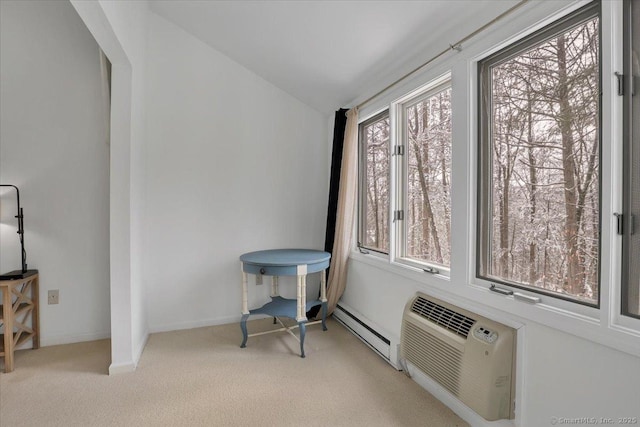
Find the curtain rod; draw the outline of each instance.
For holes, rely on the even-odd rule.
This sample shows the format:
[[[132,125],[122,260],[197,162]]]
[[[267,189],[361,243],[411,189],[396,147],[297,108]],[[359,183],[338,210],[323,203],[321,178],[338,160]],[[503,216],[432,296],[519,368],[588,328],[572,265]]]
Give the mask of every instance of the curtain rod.
[[[474,31],[442,51],[424,63],[387,86],[357,105],[357,108],[360,108],[389,89],[401,82],[422,69],[451,50],[455,50],[459,52],[462,50],[462,44],[484,30],[522,6],[530,0],[521,0],[521,1]]]

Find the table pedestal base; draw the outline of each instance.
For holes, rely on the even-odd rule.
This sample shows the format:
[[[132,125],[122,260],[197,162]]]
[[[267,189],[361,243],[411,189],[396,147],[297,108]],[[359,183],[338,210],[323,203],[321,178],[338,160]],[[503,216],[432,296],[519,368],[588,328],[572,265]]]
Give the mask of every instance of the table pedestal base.
[[[290,334],[300,342],[300,357],[305,359],[304,343],[306,332],[306,326],[321,323],[323,331],[327,331],[326,323],[327,303],[326,301],[321,303],[322,307],[322,319],[310,322],[308,321],[299,321],[296,325],[287,327],[283,323],[277,316],[274,316],[274,323],[279,322],[282,327],[274,330],[256,333],[252,334],[248,334],[246,322],[251,314],[265,314],[264,311],[270,311],[269,308],[265,309],[268,305],[272,305],[278,306],[289,301],[277,296],[272,302],[256,310],[252,310],[247,314],[243,314],[241,319],[240,326],[243,334],[243,338],[240,348],[246,348],[246,344],[249,337],[279,332],[287,332]],[[294,334],[292,330],[299,327],[300,332],[299,337]]]

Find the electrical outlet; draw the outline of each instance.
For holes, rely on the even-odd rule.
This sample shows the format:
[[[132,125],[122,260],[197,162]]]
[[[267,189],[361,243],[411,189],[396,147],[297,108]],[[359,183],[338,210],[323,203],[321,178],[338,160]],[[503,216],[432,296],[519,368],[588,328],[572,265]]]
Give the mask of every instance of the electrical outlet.
[[[50,305],[59,303],[59,290],[49,290],[48,293],[48,304]]]

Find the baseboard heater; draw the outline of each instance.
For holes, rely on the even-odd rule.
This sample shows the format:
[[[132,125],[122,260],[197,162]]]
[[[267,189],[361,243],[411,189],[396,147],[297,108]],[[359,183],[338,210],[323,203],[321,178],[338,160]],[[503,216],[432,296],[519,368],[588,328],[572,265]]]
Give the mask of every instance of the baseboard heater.
[[[346,309],[341,305],[337,305],[336,309],[334,310],[333,317],[382,357],[389,362],[393,364],[391,358],[391,341],[379,332],[374,329],[351,312]]]

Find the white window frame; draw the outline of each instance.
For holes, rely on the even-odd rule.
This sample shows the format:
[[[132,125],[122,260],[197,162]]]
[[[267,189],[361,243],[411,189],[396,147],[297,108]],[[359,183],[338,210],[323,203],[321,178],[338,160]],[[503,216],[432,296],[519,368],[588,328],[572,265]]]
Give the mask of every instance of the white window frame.
[[[487,236],[482,237],[483,230],[479,227],[481,215],[487,215],[486,211],[490,204],[488,200],[481,199],[481,196],[490,197],[490,190],[484,194],[479,184],[482,179],[480,168],[480,162],[489,162],[484,166],[488,166],[492,162],[486,158],[481,159],[481,146],[485,150],[490,150],[492,140],[487,141],[488,135],[485,121],[491,120],[481,106],[480,95],[483,91],[479,66],[488,58],[492,59],[496,53],[487,55],[477,62],[478,69],[477,106],[477,151],[476,156],[478,167],[476,174],[477,197],[475,206],[477,206],[476,215],[477,220],[475,237],[476,251],[476,266],[475,279],[476,283],[514,293],[515,296],[522,296],[561,309],[575,312],[592,317],[597,318],[602,290],[600,284],[602,280],[599,276],[599,294],[595,304],[580,301],[578,298],[568,297],[543,289],[510,281],[499,277],[492,278],[481,271],[482,256],[489,256],[483,251],[489,251],[488,247],[481,247],[490,243]],[[507,55],[517,55],[537,45],[539,41],[544,40],[549,36],[544,33],[550,32],[550,36],[568,31],[565,21],[569,21],[569,29],[573,20],[581,15],[593,15],[593,9],[597,8],[596,15],[601,22],[601,15],[597,1],[554,20],[549,25],[535,31],[517,41],[510,43],[498,51],[498,55],[505,55],[503,49],[507,49]],[[603,117],[600,115],[599,153],[602,154],[602,148],[604,144],[602,136]],[[601,25],[599,25],[599,52],[601,60],[602,54]],[[599,247],[599,269],[602,262],[602,251]],[[491,188],[493,184],[492,178],[488,178],[487,188]],[[602,223],[603,211],[601,204],[600,209],[600,222]],[[599,186],[600,196],[603,188],[602,183]],[[602,76],[598,75],[601,87],[602,85]],[[604,174],[601,166],[598,174]],[[483,173],[490,173],[493,169],[488,169]],[[498,57],[498,63],[504,60]]]
[[[374,248],[366,245],[363,241],[366,227],[365,208],[366,204],[365,195],[362,190],[366,183],[366,150],[363,149],[362,130],[363,126],[379,121],[385,117],[389,117],[390,123],[389,145],[388,150],[391,155],[392,142],[393,138],[391,134],[391,116],[388,107],[358,122],[358,198],[357,217],[355,229],[356,237],[355,241],[358,249],[361,253],[371,254],[383,258],[388,258],[393,246],[391,232],[389,229],[389,224],[387,224],[387,231],[389,238],[389,253],[382,251],[378,248]],[[389,189],[389,213],[393,213],[393,200],[394,196],[393,189],[393,175],[390,164],[388,181]]]
[[[394,255],[392,259],[394,263],[411,267],[417,270],[444,277],[450,277],[451,267],[429,262],[417,260],[406,255],[407,237],[407,221],[406,217],[407,207],[407,173],[409,150],[407,146],[406,123],[406,107],[423,101],[438,93],[447,89],[452,89],[450,71],[392,103],[390,111],[394,113],[394,128],[391,133],[395,136],[393,145],[403,147],[404,155],[394,155],[392,159],[395,179],[395,194],[394,201],[395,207],[392,211],[400,211],[405,212],[405,219],[394,221],[391,226],[394,230]]]
[[[471,103],[468,111],[469,123],[466,130],[469,141],[473,141],[468,153],[467,162],[472,177],[467,182],[467,213],[474,218],[467,224],[470,235],[474,236],[465,247],[468,261],[465,281],[476,291],[477,300],[547,326],[640,356],[640,320],[620,315],[621,293],[621,237],[616,235],[617,223],[613,213],[618,212],[622,204],[622,100],[617,97],[617,79],[614,72],[622,68],[622,2],[602,2],[600,15],[601,41],[601,141],[609,141],[607,149],[601,150],[601,189],[609,189],[601,192],[600,308],[591,307],[523,290],[518,292],[542,299],[538,304],[517,303],[507,304],[500,300],[514,301],[512,297],[502,297],[488,290],[492,283],[476,277],[477,247],[476,243],[477,171],[478,147],[477,143],[478,115],[477,68],[480,61],[495,52],[579,9],[591,1],[576,1],[563,9],[550,15],[516,36],[495,44],[492,48],[471,57],[465,75],[470,76]]]
[[[630,46],[632,39],[631,30],[640,31],[640,24],[632,20],[632,16],[626,16],[632,12],[632,0],[623,0],[622,22],[623,38],[621,58],[622,56],[622,82],[624,94],[622,98],[623,106],[621,112],[622,117],[621,136],[623,142],[621,168],[623,176],[621,185],[625,191],[631,192],[631,183],[625,181],[630,180],[630,170],[631,150],[632,143],[631,138],[633,131],[631,123],[633,119],[632,114],[637,113],[631,106],[631,86],[635,83],[635,97],[640,96],[637,82],[631,83],[632,69]],[[629,284],[632,279],[629,274],[629,266],[633,262],[631,258],[632,254],[624,246],[630,237],[629,230],[632,221],[629,202],[623,193],[621,211],[624,215],[623,228],[623,247],[621,255],[621,271],[620,276],[621,288],[619,293],[614,300],[619,309],[613,320],[623,328],[640,329],[640,316],[626,312],[625,306]],[[640,233],[640,218],[636,217],[634,223],[635,233]],[[640,7],[635,0],[634,8]]]

